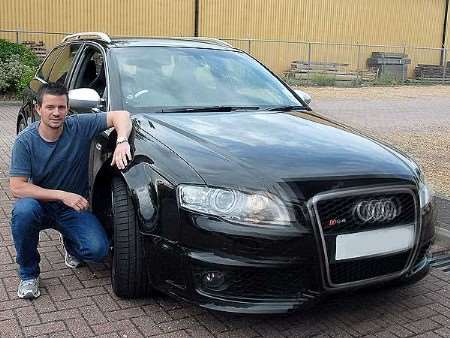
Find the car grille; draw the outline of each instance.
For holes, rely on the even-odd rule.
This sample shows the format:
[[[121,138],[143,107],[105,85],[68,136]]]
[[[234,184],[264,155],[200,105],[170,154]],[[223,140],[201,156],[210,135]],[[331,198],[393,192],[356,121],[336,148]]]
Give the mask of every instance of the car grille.
[[[329,269],[329,282],[336,287],[351,282],[358,282],[399,272],[407,267],[411,254],[411,250],[403,252],[374,257],[359,258],[345,261],[338,261],[334,260],[336,236],[340,235],[396,226],[416,223],[416,204],[413,194],[403,189],[391,191],[381,188],[380,191],[371,191],[367,193],[356,192],[351,195],[337,193],[332,197],[318,198],[315,208],[322,231],[321,235],[327,257],[327,262]],[[374,222],[364,222],[360,220],[355,210],[358,203],[363,201],[384,200],[392,200],[399,212],[394,219]]]
[[[317,209],[324,234],[337,234],[347,232],[356,232],[402,224],[410,224],[415,222],[415,205],[413,195],[403,192],[401,193],[382,193],[368,194],[353,196],[348,196],[318,201],[317,205]],[[356,206],[360,201],[369,200],[379,200],[382,199],[391,199],[400,211],[400,214],[392,220],[372,223],[365,223],[360,220],[354,211]]]
[[[404,269],[410,253],[410,251],[404,253],[382,257],[363,259],[359,259],[354,261],[334,263],[330,265],[330,277],[333,284],[341,284],[361,280],[368,279],[383,275],[394,273]]]

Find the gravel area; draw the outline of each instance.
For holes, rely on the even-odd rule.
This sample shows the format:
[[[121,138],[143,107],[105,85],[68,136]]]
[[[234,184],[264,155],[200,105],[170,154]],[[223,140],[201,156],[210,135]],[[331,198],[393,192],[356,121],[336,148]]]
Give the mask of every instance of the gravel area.
[[[405,86],[401,87],[334,88],[320,88],[314,87],[300,88],[313,96],[312,109],[328,117],[341,121],[404,151],[416,159],[423,169],[428,181],[436,194],[450,198],[450,86]]]

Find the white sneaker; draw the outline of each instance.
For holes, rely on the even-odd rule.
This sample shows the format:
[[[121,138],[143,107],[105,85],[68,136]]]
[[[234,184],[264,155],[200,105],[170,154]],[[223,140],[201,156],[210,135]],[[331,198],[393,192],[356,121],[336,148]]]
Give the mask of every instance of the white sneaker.
[[[74,269],[82,265],[83,263],[83,262],[68,253],[66,249],[64,249],[65,251],[65,265],[69,267],[70,268]]]
[[[74,269],[82,265],[84,263],[75,257],[69,254],[65,248],[62,234],[60,234],[60,241],[63,246],[65,253],[65,265],[70,268]]]
[[[18,287],[18,289],[17,294],[19,298],[26,299],[34,299],[39,297],[40,296],[39,283],[39,278],[33,278],[35,279],[21,280]]]

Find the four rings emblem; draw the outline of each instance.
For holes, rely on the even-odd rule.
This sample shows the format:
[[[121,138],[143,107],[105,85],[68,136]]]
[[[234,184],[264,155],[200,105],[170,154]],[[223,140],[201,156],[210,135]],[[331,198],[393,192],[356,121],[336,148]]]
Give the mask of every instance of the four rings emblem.
[[[391,221],[399,215],[400,211],[395,202],[391,199],[377,199],[372,200],[367,200],[361,201],[357,203],[354,209],[354,213],[362,222],[367,223],[382,222]]]

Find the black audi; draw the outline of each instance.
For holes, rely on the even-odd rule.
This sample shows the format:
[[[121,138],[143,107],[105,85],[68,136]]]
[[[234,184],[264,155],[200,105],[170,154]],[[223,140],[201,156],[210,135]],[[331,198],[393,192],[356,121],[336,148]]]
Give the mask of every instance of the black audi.
[[[304,93],[294,91],[272,72],[246,53],[219,40],[195,38],[139,39],[113,39],[102,33],[80,33],[65,38],[47,57],[28,88],[17,122],[18,131],[36,119],[33,107],[36,92],[44,82],[63,82],[70,91],[71,114],[124,109],[131,112],[134,126],[131,141],[134,161],[121,172],[110,166],[116,135],[111,129],[101,134],[92,142],[89,172],[92,211],[101,219],[112,240],[112,286],[118,296],[131,298],[147,295],[154,289],[211,309],[233,312],[260,313],[287,312],[315,302],[328,293],[378,284],[407,284],[423,278],[429,270],[428,251],[434,236],[434,228],[431,196],[418,165],[405,154],[350,128],[311,111]]]

